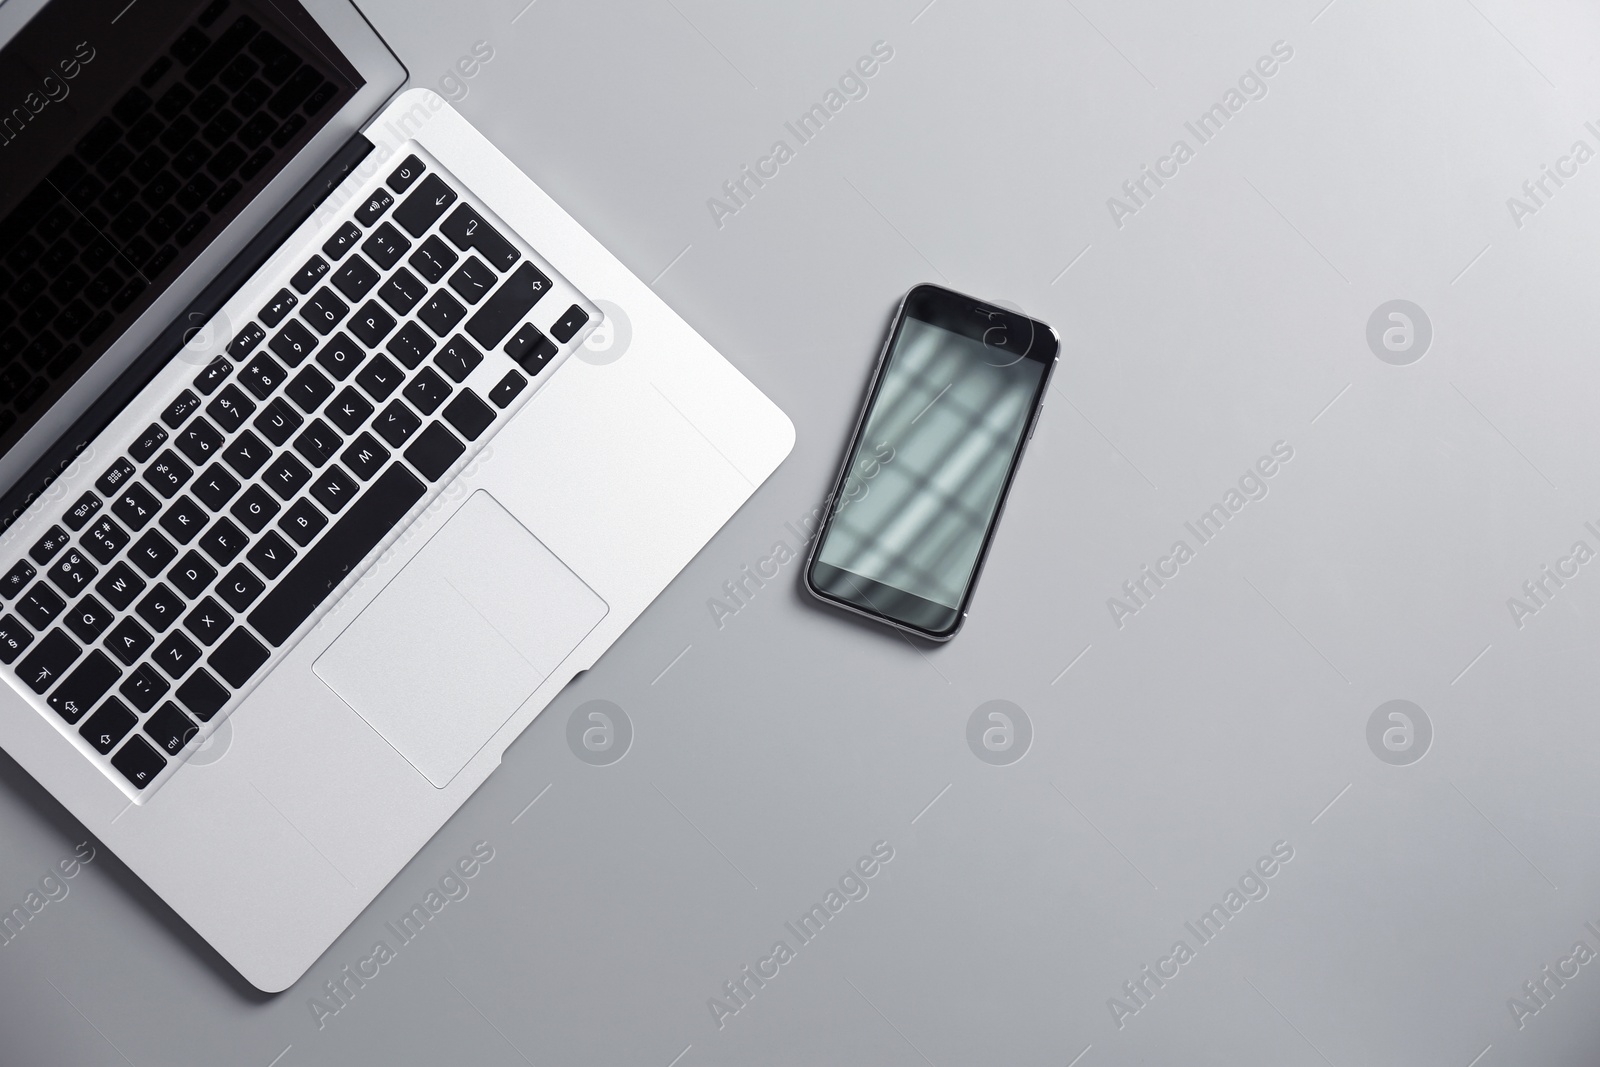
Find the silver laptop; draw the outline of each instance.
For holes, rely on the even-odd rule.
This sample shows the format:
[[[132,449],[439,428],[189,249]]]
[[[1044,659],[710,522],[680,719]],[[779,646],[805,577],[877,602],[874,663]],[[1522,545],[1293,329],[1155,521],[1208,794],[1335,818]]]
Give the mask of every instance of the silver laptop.
[[[0,7],[0,520],[0,745],[255,986],[273,992],[291,985],[496,767],[505,748],[572,677],[592,664],[789,453],[794,430],[780,411],[434,92],[404,88],[408,74],[347,0],[9,0]]]

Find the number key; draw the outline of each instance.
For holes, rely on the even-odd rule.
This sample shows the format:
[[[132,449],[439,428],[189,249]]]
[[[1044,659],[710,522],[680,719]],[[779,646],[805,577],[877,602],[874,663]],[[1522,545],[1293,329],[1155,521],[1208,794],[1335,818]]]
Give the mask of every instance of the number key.
[[[259,352],[240,373],[240,379],[247,389],[259,399],[264,401],[287,376],[287,371],[278,362],[265,352]]]
[[[90,554],[103,564],[108,564],[128,542],[131,536],[107,515],[93,524],[81,537],[81,542]]]
[[[223,435],[203,416],[197,416],[178,434],[175,444],[195,465],[201,465],[208,461],[223,442]]]
[[[145,479],[165,498],[171,499],[189,478],[192,474],[192,469],[169,448],[162,452],[144,472]]]
[[[44,583],[39,581],[28,591],[16,605],[17,613],[36,630],[43,630],[56,618],[65,607],[65,601]]]
[[[142,529],[159,510],[161,505],[154,495],[143,484],[135,482],[131,484],[112,505],[112,511],[135,531]]]
[[[229,384],[208,405],[206,411],[227,433],[237,432],[256,409],[256,405],[237,385]]]

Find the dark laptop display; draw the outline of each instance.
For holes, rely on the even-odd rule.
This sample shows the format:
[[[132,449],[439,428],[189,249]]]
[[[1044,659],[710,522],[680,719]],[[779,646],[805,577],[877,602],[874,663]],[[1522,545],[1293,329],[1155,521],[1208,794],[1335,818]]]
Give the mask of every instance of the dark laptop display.
[[[0,455],[19,439],[363,84],[360,76],[298,4],[228,0],[182,3],[153,0],[51,0],[0,52]]]

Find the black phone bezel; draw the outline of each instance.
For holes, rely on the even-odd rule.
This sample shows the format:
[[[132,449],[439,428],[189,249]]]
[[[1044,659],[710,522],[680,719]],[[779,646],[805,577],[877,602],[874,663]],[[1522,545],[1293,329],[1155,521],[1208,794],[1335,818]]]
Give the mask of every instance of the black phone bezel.
[[[824,517],[813,538],[801,579],[807,591],[820,601],[937,642],[949,641],[959,631],[966,617],[1021,459],[1035,428],[1060,350],[1059,337],[1051,326],[1000,306],[929,283],[920,283],[905,293],[894,315],[867,388],[865,398],[824,505]],[[914,318],[981,341],[1002,354],[1038,361],[1043,367],[1028,423],[1019,438],[958,607],[953,609],[824,563],[816,559],[833,520],[863,433],[878,398],[888,362],[907,318]],[[847,576],[857,595],[839,591],[840,576]]]

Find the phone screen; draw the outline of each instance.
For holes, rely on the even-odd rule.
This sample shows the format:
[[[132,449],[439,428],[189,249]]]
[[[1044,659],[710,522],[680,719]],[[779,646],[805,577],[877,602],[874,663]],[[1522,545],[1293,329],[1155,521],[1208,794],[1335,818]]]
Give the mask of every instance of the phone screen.
[[[920,287],[908,297],[817,548],[811,578],[814,590],[934,636],[955,629],[1055,355],[1054,336],[1031,320],[934,287]]]

